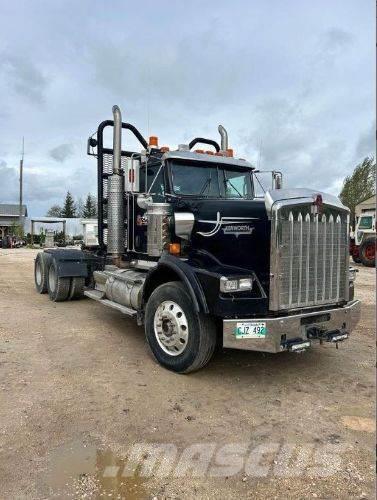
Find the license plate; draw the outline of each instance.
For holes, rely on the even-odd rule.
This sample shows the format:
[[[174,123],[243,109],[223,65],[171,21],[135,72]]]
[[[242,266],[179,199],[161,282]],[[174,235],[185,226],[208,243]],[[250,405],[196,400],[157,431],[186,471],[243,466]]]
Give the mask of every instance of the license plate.
[[[243,322],[237,323],[235,333],[236,338],[265,338],[267,330],[265,322],[257,322]]]

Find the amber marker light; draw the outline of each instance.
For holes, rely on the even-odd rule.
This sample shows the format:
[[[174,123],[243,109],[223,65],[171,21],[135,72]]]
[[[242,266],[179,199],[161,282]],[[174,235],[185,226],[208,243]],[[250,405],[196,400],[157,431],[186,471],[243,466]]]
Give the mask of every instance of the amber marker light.
[[[156,136],[150,136],[149,139],[149,146],[152,147],[158,147],[158,137]]]
[[[170,243],[169,246],[169,253],[173,255],[179,255],[181,250],[181,246],[180,243]]]

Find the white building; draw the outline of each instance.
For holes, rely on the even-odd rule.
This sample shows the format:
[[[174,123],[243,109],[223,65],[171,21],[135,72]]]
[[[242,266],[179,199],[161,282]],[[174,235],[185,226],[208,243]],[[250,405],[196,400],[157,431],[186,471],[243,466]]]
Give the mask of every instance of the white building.
[[[375,211],[376,209],[376,194],[371,197],[364,200],[358,204],[355,208],[356,221],[362,214],[363,213],[369,211]]]

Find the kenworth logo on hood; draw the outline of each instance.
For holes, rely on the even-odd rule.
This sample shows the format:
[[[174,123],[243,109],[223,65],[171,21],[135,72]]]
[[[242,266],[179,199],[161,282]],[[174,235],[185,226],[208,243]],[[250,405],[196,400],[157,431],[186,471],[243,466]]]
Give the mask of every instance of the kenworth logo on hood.
[[[259,218],[249,217],[221,217],[220,212],[217,212],[217,220],[200,220],[197,222],[208,224],[212,224],[214,225],[213,229],[208,232],[198,232],[198,234],[204,237],[210,237],[216,235],[222,228],[224,234],[234,235],[237,237],[242,234],[250,234],[254,231],[254,227],[247,223],[248,221],[257,220]]]
[[[240,234],[252,234],[254,227],[247,224],[241,224],[237,225],[231,224],[233,225],[226,225],[223,229],[223,233],[226,234],[231,234],[236,235],[237,238]]]

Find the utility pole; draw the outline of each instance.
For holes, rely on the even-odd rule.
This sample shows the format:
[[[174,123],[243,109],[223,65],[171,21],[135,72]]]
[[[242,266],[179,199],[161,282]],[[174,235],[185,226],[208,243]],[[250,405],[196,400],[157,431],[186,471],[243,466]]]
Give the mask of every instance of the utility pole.
[[[19,220],[20,228],[23,229],[23,212],[22,208],[23,200],[23,171],[24,151],[24,136],[22,139],[22,149],[20,163],[19,187]]]

